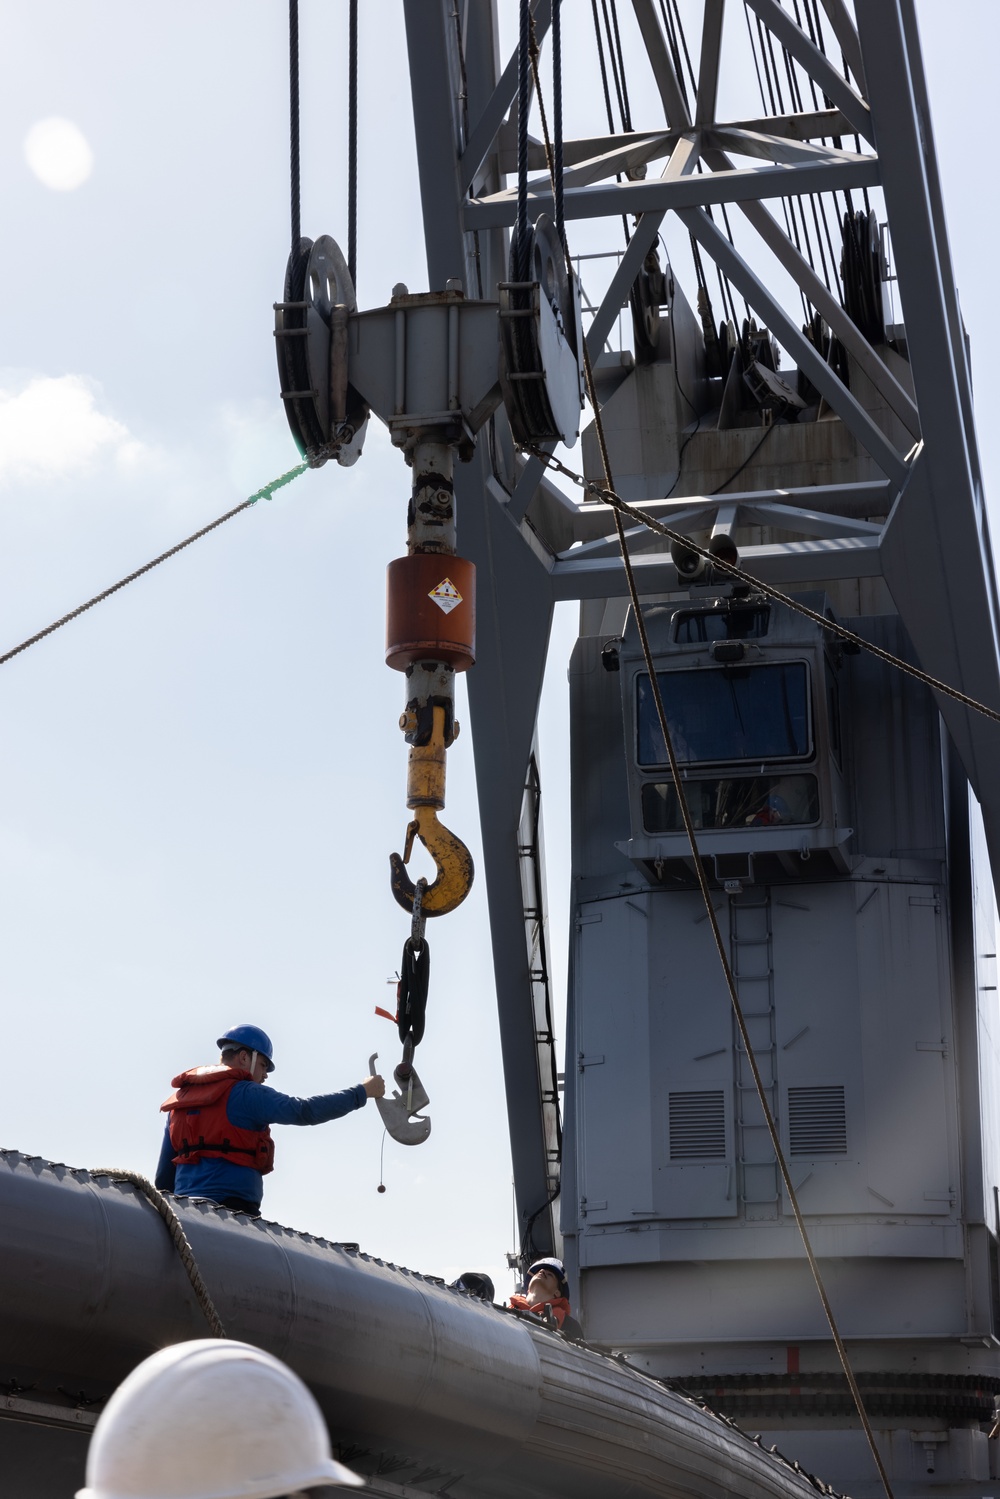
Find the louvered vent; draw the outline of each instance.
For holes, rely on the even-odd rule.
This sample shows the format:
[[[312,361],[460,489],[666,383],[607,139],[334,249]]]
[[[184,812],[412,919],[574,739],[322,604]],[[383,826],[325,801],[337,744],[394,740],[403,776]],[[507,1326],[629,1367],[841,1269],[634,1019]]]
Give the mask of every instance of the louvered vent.
[[[694,1159],[726,1159],[726,1130],[724,1089],[683,1092],[671,1092],[669,1096],[669,1128],[670,1160],[675,1161]]]
[[[795,1156],[825,1156],[847,1154],[845,1093],[842,1084],[833,1086],[789,1087],[788,1095],[790,1155]]]

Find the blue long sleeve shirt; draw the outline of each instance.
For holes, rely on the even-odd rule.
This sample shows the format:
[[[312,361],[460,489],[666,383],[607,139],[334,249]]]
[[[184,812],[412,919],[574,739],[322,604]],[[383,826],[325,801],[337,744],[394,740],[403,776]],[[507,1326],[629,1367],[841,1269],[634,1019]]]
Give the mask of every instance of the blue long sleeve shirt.
[[[329,1095],[298,1098],[283,1094],[263,1084],[240,1080],[232,1087],[227,1100],[227,1119],[236,1128],[260,1130],[271,1124],[318,1125],[341,1117],[365,1105],[367,1098],[363,1083]],[[155,1179],[156,1188],[182,1196],[206,1197],[219,1202],[234,1197],[259,1206],[263,1193],[263,1177],[259,1171],[222,1158],[205,1158],[192,1165],[175,1165],[167,1122]]]

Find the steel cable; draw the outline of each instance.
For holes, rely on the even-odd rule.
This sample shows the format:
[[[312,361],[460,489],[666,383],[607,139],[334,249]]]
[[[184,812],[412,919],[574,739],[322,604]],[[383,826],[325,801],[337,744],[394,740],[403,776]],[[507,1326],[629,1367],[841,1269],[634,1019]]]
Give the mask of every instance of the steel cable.
[[[161,1192],[144,1176],[128,1169],[102,1168],[88,1171],[92,1178],[104,1177],[111,1180],[129,1183],[147,1199],[163,1220],[187,1274],[199,1305],[215,1337],[226,1339],[227,1335],[207,1286],[200,1272],[194,1252],[177,1213]]]
[[[589,481],[543,450],[531,447],[527,451],[621,513],[699,556],[718,571],[802,615],[845,642],[867,652],[932,689],[995,722],[1000,722],[1000,713],[978,700],[876,645],[837,622],[818,613],[792,596],[754,576],[737,565],[728,563],[701,546],[690,537],[672,529],[647,512],[625,501],[614,491]],[[735,478],[753,455],[752,452],[741,466],[725,480],[722,489]]]
[[[527,279],[528,199],[528,131],[531,19],[529,0],[521,0],[518,60],[518,123],[517,146],[517,213],[512,245],[513,279],[522,282]]]
[[[823,1310],[851,1393],[887,1498],[893,1499],[892,1490],[848,1355],[811,1245],[750,1036],[704,868],[671,735],[643,615],[621,514],[630,507],[621,506],[614,507],[616,529],[633,613],[649,678],[660,729],[665,743],[670,771],[700,890],[735,1017],[774,1154]],[[595,391],[589,357],[585,347],[584,358],[588,389],[595,416],[595,427],[608,490],[612,487],[610,460]]]
[[[633,515],[645,524],[652,519],[620,499],[613,487],[612,469],[587,345],[583,346],[583,364],[605,482],[604,492],[591,485],[607,499],[614,498],[614,520],[630,599],[673,782],[703,902],[730,997],[731,1004],[777,1164],[833,1341],[887,1499],[893,1499],[893,1492],[835,1316],[809,1238],[752,1044],[701,857],[662,699],[621,514]],[[674,532],[677,539],[711,561],[711,554]],[[552,463],[552,456],[533,449],[546,465]],[[725,573],[734,574],[741,570],[722,563]],[[813,611],[807,613],[821,623],[828,623]],[[658,523],[653,528],[668,533]],[[567,265],[572,264],[566,247]],[[1000,721],[1000,714],[989,714]],[[565,469],[556,459],[555,466]],[[546,151],[551,165],[551,151]]]
[[[555,224],[560,243],[565,251],[563,157],[563,112],[562,89],[561,26],[561,0],[553,0],[552,22],[553,109],[554,161],[553,165]]]
[[[348,267],[353,287],[357,292],[357,274],[356,270],[357,248],[358,149],[358,0],[350,0],[349,17],[349,86],[348,121]]]
[[[273,481],[229,511],[103,591],[0,656],[0,667],[9,661],[125,587],[253,505],[261,498],[269,499],[275,490],[290,482],[308,469],[308,463],[302,463]]]
[[[290,112],[290,199],[291,221],[291,256],[297,255],[301,236],[300,219],[300,150],[299,127],[299,51],[298,0],[289,0],[289,90]]]
[[[617,0],[610,0],[611,18],[613,29],[615,49],[618,60],[618,68],[621,84],[621,94],[623,105],[623,130],[631,132],[633,127],[625,68],[624,55],[621,41],[617,8]]]

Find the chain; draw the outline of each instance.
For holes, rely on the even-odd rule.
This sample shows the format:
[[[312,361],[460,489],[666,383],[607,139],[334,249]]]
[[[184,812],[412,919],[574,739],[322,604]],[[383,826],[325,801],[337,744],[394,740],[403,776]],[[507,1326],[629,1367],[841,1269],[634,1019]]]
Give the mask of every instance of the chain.
[[[755,592],[762,594],[802,615],[845,642],[867,652],[932,689],[995,722],[1000,722],[1000,713],[939,679],[869,641],[839,623],[813,610],[792,596],[757,578],[738,566],[724,561],[685,535],[673,530],[645,511],[624,501],[613,489],[589,480],[540,448],[533,446],[525,449],[547,466],[556,470],[597,500],[607,503],[618,515],[623,514],[706,560],[716,571],[752,587]]]

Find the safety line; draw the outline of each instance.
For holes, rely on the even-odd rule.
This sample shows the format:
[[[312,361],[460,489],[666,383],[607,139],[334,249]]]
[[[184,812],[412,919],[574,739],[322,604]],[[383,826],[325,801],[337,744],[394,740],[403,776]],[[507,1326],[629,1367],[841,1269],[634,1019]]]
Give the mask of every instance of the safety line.
[[[260,499],[270,499],[274,491],[288,483],[306,471],[309,465],[304,462],[271,482],[226,513],[81,605],[0,656],[0,667],[9,661],[125,587],[253,505]]]
[[[699,886],[718,955],[723,970],[737,1026],[747,1056],[764,1120],[821,1304],[876,1467],[888,1499],[893,1499],[893,1493],[846,1349],[842,1339],[809,1238],[749,1034],[734,977],[715,910],[669,728],[637,588],[622,517],[631,510],[614,492],[610,458],[589,353],[585,341],[582,350],[587,392],[593,412],[607,494],[615,494],[614,519],[631,602],[662,736]],[[565,247],[567,265],[572,276],[569,248]],[[546,154],[550,163],[553,158],[546,138]]]
[[[101,1168],[88,1171],[91,1178],[105,1177],[111,1180],[127,1182],[146,1198],[163,1219],[189,1279],[201,1309],[215,1337],[226,1339],[227,1335],[210,1293],[201,1275],[193,1249],[177,1213],[161,1192],[144,1176],[129,1169]]]
[[[794,597],[756,577],[737,565],[726,562],[689,537],[666,526],[654,516],[622,499],[612,488],[598,485],[572,470],[542,449],[531,446],[524,450],[606,502],[617,513],[621,513],[703,558],[715,569],[797,612],[846,642],[867,652],[932,689],[995,722],[1000,722],[1000,713],[976,699],[878,646],[839,623],[813,610]]]

